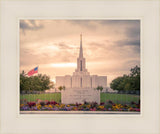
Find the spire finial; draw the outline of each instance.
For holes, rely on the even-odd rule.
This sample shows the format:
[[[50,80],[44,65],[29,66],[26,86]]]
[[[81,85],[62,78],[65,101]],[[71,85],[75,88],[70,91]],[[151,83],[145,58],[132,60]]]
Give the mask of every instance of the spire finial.
[[[80,34],[80,50],[79,57],[83,57],[83,53],[82,42],[82,34]]]
[[[80,40],[82,44],[82,34],[80,34]]]

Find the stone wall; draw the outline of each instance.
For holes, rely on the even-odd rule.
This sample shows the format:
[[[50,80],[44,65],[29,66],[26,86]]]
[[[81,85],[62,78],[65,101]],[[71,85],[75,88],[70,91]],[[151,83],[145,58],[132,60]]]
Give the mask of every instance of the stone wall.
[[[86,75],[82,77],[82,88],[91,88],[91,77],[88,75]]]
[[[100,92],[96,90],[95,90],[92,88],[69,88],[71,89],[67,88],[65,89],[67,90],[62,91],[61,94],[61,100],[63,104],[71,104],[80,103],[84,103],[85,101],[88,102],[97,102],[99,105],[100,101]]]
[[[107,76],[103,76],[91,75],[93,76],[87,75],[77,75],[69,76],[71,75],[67,75],[65,76],[57,76],[56,79],[56,87],[58,88],[60,86],[65,86],[67,88],[96,88],[98,86],[103,86],[104,88],[107,87]]]
[[[72,86],[72,77],[70,75],[66,75],[64,78],[64,86],[67,88],[71,88]]]
[[[91,78],[92,88],[96,88],[98,85],[98,76],[96,75],[92,75]]]
[[[98,76],[98,86],[108,87],[107,86],[107,76]]]
[[[64,79],[65,81],[65,77],[63,76],[56,76],[56,88],[58,88],[60,86],[65,86]]]

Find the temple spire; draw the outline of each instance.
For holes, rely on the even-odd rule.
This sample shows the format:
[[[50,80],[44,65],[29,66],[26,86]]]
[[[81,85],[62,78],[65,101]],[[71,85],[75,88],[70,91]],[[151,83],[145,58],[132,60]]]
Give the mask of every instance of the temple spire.
[[[80,34],[80,50],[79,57],[82,58],[83,58],[83,54],[82,41],[82,34]]]

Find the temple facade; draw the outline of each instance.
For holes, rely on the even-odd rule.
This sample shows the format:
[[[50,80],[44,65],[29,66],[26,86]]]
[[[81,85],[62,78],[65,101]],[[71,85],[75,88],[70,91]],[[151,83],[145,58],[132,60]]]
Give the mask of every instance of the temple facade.
[[[77,59],[77,67],[73,73],[73,75],[57,76],[56,77],[56,88],[58,88],[60,86],[65,86],[66,89],[72,89],[72,88],[76,90],[76,89],[91,88],[97,88],[97,86],[102,86],[104,90],[106,87],[107,89],[107,76],[90,75],[90,74],[86,68],[86,60],[83,55],[82,39],[82,35],[80,35],[80,48],[79,57]]]

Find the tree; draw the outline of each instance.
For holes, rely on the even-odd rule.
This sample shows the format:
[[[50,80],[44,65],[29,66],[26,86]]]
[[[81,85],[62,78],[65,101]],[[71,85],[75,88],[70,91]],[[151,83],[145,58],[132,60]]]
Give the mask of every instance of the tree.
[[[64,91],[66,89],[64,85],[63,88]]]
[[[100,90],[101,93],[103,89],[103,87],[102,86],[98,86],[96,89],[96,90]]]
[[[133,68],[131,68],[130,72],[131,70],[130,76],[133,77],[140,76],[140,67],[138,67],[137,65]]]
[[[123,77],[119,77],[115,79],[111,82],[110,86],[112,89],[120,91],[123,90],[122,81],[123,81]]]
[[[64,87],[60,86],[57,88],[61,91],[63,88]]]
[[[130,83],[126,83],[124,87],[125,92],[126,91],[129,91],[131,86]]]
[[[59,86],[58,88],[60,91],[65,90],[65,86]]]
[[[49,85],[49,88],[54,88],[55,86],[54,82],[51,81]]]
[[[24,71],[22,71],[22,73],[20,75],[20,92],[22,93],[23,91],[26,92],[38,91],[42,91],[52,88],[52,85],[50,83],[50,77],[46,75],[39,74],[35,76],[28,77]]]
[[[118,90],[119,92],[124,91],[128,91],[126,92],[130,91],[134,92],[136,91],[140,91],[140,67],[136,66],[133,68],[131,68],[130,73],[129,75],[124,75],[120,77],[118,77],[111,82],[110,87],[115,90]]]
[[[132,81],[132,85],[131,83],[132,88],[136,91],[139,91],[140,89],[140,67],[136,66],[137,67],[131,68],[130,72],[131,70],[130,77]]]

